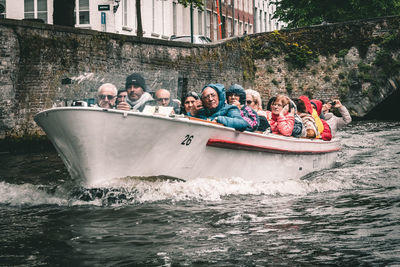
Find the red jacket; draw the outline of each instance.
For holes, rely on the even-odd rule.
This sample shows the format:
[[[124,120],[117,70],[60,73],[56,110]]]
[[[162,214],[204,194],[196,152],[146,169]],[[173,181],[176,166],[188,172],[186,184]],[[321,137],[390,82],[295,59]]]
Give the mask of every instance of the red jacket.
[[[322,140],[328,141],[332,139],[332,137],[331,130],[329,126],[325,120],[321,119],[321,121],[324,127],[323,131],[320,133]],[[316,108],[317,111],[319,116],[321,115],[322,107],[323,105],[321,101],[319,100],[314,99],[310,101],[315,104]]]
[[[274,114],[271,113],[270,121],[269,121],[272,133],[275,134],[280,134],[286,136],[291,136],[294,126],[294,115],[290,113],[288,113],[284,116],[278,116]]]
[[[322,140],[327,141],[331,140],[332,138],[331,130],[328,124],[325,120],[321,119],[322,125],[323,123],[324,128],[323,132],[319,135],[321,135]]]

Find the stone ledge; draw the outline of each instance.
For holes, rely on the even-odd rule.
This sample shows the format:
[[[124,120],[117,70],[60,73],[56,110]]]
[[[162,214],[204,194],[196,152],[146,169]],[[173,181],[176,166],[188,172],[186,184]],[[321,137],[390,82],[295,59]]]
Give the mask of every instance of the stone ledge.
[[[56,25],[48,24],[37,22],[20,20],[10,19],[0,19],[0,26],[5,25],[11,27],[19,27],[33,29],[48,30],[52,31],[59,32],[73,33],[79,35],[101,35],[108,36],[113,39],[127,41],[127,42],[147,44],[156,45],[168,46],[173,47],[186,47],[211,46],[215,46],[220,43],[205,45],[201,44],[181,43],[174,42],[158,38],[138,37],[136,36],[113,33],[104,32],[93,30],[72,27]]]

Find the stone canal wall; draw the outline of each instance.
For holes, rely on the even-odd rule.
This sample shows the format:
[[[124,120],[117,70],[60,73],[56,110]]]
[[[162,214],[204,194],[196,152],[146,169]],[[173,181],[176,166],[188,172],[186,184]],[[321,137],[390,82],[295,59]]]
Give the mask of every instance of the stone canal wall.
[[[255,34],[227,40],[207,46],[186,44],[155,39],[142,38],[15,20],[0,20],[0,138],[34,136],[43,134],[33,120],[34,113],[53,106],[70,105],[73,100],[94,98],[98,87],[103,83],[110,82],[122,88],[127,75],[133,72],[141,72],[146,79],[150,90],[165,88],[171,90],[173,96],[179,98],[188,90],[200,91],[205,84],[218,82],[227,85],[238,83],[261,92],[264,103],[272,95],[283,93],[293,97],[305,94],[311,97],[327,100],[338,97],[348,106],[353,116],[364,117],[380,104],[398,95],[400,39],[399,35],[400,17],[395,16],[370,20],[318,26],[285,31]]]

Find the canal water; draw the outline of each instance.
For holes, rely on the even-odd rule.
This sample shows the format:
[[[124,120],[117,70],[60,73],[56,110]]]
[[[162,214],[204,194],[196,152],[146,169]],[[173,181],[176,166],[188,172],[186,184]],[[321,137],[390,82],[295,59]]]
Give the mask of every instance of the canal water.
[[[200,179],[189,182],[128,179],[119,180],[109,187],[92,189],[84,188],[68,183],[68,174],[56,153],[0,154],[0,266],[303,266],[327,265],[340,266],[400,266],[400,122],[387,122],[365,121],[353,123],[338,134],[343,144],[335,167],[297,179],[290,179],[281,183],[253,183],[238,177],[227,179]]]

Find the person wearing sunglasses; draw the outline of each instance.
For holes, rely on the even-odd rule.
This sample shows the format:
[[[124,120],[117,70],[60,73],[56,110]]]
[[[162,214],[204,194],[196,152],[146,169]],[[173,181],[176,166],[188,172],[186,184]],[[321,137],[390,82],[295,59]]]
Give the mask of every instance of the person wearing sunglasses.
[[[115,107],[116,100],[117,94],[117,90],[116,86],[110,83],[106,83],[101,85],[98,89],[97,98],[97,106],[102,108],[111,109]]]
[[[267,117],[267,113],[262,108],[262,102],[261,98],[260,93],[252,89],[247,89],[245,90],[246,94],[246,104],[256,111],[259,116],[262,116]]]
[[[268,121],[268,117],[270,117],[270,112],[268,113],[269,112],[262,110],[263,106],[261,98],[260,93],[252,89],[247,89],[245,90],[246,94],[246,104],[250,107],[256,112],[259,117],[260,122],[258,127],[256,131],[258,133],[263,133],[265,134],[270,133],[270,126]]]
[[[247,126],[246,131],[252,131],[250,132],[256,131],[260,123],[259,117],[257,114],[250,106],[246,105],[246,95],[245,91],[243,87],[237,84],[233,84],[226,92],[228,104],[236,106],[239,108],[242,117],[248,124],[248,128]]]
[[[145,108],[147,106],[153,106],[172,107],[173,109],[173,114],[179,114],[180,110],[180,104],[171,99],[169,90],[163,89],[159,89],[154,93],[155,99],[147,101],[145,104]]]
[[[158,89],[155,93],[155,98],[157,102],[157,105],[167,107],[173,107],[175,114],[179,114],[180,112],[180,108],[177,102],[171,100],[170,93],[168,90],[164,89]]]

